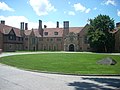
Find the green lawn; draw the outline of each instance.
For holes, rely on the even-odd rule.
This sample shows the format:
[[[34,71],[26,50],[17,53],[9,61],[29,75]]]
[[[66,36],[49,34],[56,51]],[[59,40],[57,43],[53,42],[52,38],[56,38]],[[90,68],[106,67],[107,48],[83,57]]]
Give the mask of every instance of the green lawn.
[[[94,54],[71,53],[48,53],[44,54],[39,54],[23,55],[9,56],[0,58],[0,63],[2,63],[13,66],[20,68],[22,68],[32,70],[44,71],[51,72],[56,72],[68,74],[68,73],[71,74],[120,74],[120,56],[110,55]],[[116,60],[117,62],[117,64],[115,65],[101,65],[97,64],[97,61],[106,57],[110,57]]]

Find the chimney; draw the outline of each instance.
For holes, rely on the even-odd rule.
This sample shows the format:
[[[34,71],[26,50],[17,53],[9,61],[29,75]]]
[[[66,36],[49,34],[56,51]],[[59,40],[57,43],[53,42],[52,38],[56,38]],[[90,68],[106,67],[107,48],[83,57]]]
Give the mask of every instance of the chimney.
[[[20,28],[22,31],[22,22],[20,22]]]
[[[44,28],[47,28],[46,24],[45,26],[44,24]]]
[[[120,27],[120,22],[118,22],[117,24],[116,22],[116,27]]]
[[[24,22],[21,22],[20,25],[20,29],[23,30],[24,30]]]
[[[21,22],[20,25],[20,29],[23,30],[24,30],[24,22]]]
[[[3,20],[1,20],[1,24],[4,24],[5,26],[5,21]]]
[[[55,27],[59,28],[59,22],[57,20],[57,26]]]
[[[25,30],[28,30],[28,23],[25,23]]]
[[[43,36],[43,32],[42,25],[42,20],[39,20],[39,28],[38,26],[39,33],[42,37]]]
[[[64,23],[63,27],[64,26],[63,34],[64,36],[68,34],[69,32],[69,21],[65,21],[62,23]]]
[[[22,26],[22,30],[24,30],[24,22],[21,23],[23,23]]]

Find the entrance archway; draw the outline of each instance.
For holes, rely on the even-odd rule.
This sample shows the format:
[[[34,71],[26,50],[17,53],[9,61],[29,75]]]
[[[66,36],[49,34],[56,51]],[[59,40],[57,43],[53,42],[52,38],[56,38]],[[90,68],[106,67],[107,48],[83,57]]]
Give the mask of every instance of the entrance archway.
[[[69,51],[74,51],[74,46],[75,45],[71,44],[69,46]]]

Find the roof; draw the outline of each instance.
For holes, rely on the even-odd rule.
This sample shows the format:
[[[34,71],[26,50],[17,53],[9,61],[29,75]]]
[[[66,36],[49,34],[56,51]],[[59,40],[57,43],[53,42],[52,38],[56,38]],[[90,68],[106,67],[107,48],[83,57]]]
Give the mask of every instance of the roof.
[[[43,33],[43,37],[63,37],[63,28],[44,28]],[[20,29],[13,27],[2,24],[0,24],[0,31],[4,34],[9,34],[9,32],[13,29],[16,35],[16,36],[21,37],[20,30]],[[33,32],[35,36],[37,37],[41,37],[41,35],[39,33],[38,29],[34,29],[31,30],[24,30],[25,35],[28,36],[32,33],[32,31],[33,30]],[[75,34],[80,32],[81,30],[82,32],[83,27],[69,27],[69,32],[74,32]],[[45,32],[48,32],[48,35],[45,35]],[[55,35],[55,32],[57,32],[59,33]]]
[[[37,37],[41,37],[41,35],[39,33],[38,29],[33,29],[34,35]]]
[[[43,37],[62,37],[63,35],[63,28],[45,28],[43,33]],[[84,27],[70,27],[69,30],[69,32],[74,32],[76,34],[80,32],[83,28]],[[56,32],[58,32],[58,35],[53,34]],[[45,32],[48,32],[48,35],[45,35]]]
[[[16,35],[16,36],[21,37],[20,33],[20,29],[6,25],[2,24],[0,24],[0,29],[1,33],[5,34],[9,34],[9,32],[13,29]]]
[[[39,33],[38,29],[34,29],[30,30],[25,30],[25,32],[24,32],[26,36],[29,36],[32,32],[33,30],[34,35],[37,37],[41,37],[41,35]]]
[[[74,32],[76,34],[80,32],[83,28],[84,27],[70,27],[69,30],[69,32]]]
[[[32,30],[24,30],[24,34],[27,36],[31,34]]]
[[[45,28],[43,32],[43,37],[62,37],[63,33],[63,29],[61,28]],[[55,35],[54,32],[58,32],[58,35]],[[48,32],[48,35],[45,35],[45,32]]]

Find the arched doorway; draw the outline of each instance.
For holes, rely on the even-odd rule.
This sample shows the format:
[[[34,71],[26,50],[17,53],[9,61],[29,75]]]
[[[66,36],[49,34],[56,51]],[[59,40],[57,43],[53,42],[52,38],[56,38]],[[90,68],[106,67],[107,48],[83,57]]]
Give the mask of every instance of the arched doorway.
[[[74,51],[74,46],[75,45],[71,44],[69,46],[69,51]]]

